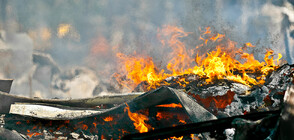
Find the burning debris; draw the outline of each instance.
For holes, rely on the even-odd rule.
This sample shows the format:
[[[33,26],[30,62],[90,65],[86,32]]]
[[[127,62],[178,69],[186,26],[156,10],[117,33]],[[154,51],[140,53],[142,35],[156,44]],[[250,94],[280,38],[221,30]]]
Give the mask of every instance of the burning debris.
[[[122,87],[125,87],[131,90],[138,90],[142,89],[146,91],[165,85],[172,87],[181,88],[189,87],[189,84],[194,85],[202,86],[214,84],[218,85],[226,82],[226,81],[238,83],[251,87],[264,84],[266,76],[273,71],[278,68],[282,55],[278,53],[278,57],[274,59],[274,52],[271,50],[267,50],[263,60],[266,62],[260,62],[254,58],[253,54],[249,54],[245,51],[250,48],[254,47],[251,43],[247,43],[241,48],[237,48],[237,43],[228,39],[223,35],[218,33],[214,34],[210,29],[210,27],[205,28],[205,30],[201,30],[202,34],[199,39],[202,43],[196,46],[197,47],[190,52],[189,53],[185,45],[181,40],[181,39],[189,34],[182,30],[184,29],[173,26],[164,26],[162,30],[159,33],[159,39],[164,38],[161,41],[163,45],[171,48],[172,52],[170,52],[169,60],[164,69],[161,69],[156,66],[151,57],[147,57],[145,58],[137,54],[133,56],[128,56],[118,52],[117,56],[122,65],[119,72],[113,75]],[[210,47],[211,45],[216,46],[214,50],[206,54],[199,56],[198,52],[203,48]],[[196,52],[196,57],[191,56]],[[138,85],[142,87],[135,87]]]
[[[77,101],[67,101],[68,103],[55,100],[46,101],[43,105],[59,109],[63,109],[67,108],[73,111],[86,111],[86,109],[94,111],[91,114],[79,115],[70,119],[64,114],[60,114],[57,118],[47,118],[38,113],[22,114],[18,111],[14,112],[14,106],[23,104],[10,105],[10,113],[5,115],[3,127],[8,130],[15,130],[19,136],[24,136],[29,139],[36,139],[69,138],[76,139],[80,138],[87,139],[120,139],[127,135],[124,139],[143,138],[138,134],[133,133],[140,133],[148,135],[145,139],[152,138],[171,138],[187,138],[191,139],[190,134],[198,134],[192,136],[199,138],[226,138],[234,132],[234,138],[239,138],[244,139],[249,136],[258,134],[262,138],[280,136],[277,132],[278,117],[286,90],[290,88],[293,83],[293,79],[294,67],[286,64],[271,73],[265,80],[265,84],[261,86],[256,86],[250,87],[227,81],[219,85],[191,86],[187,86],[183,89],[178,89],[167,87],[163,87],[143,94],[135,98],[130,98],[126,99],[127,103],[107,107],[107,104],[113,104],[113,102],[102,102],[106,107],[99,109],[100,104],[99,100],[81,108],[74,107],[74,105],[81,104]],[[1,99],[14,99],[14,101],[9,103],[6,102],[6,106],[16,102],[29,102],[26,104],[30,104],[34,101],[26,99],[18,100],[13,96],[3,93]],[[41,99],[35,99],[34,102],[44,103]],[[184,128],[194,128],[187,131]],[[3,112],[3,104],[2,105],[1,112]],[[217,124],[223,127],[216,127]],[[209,131],[210,134],[204,133]],[[192,125],[188,127],[184,125]]]
[[[5,114],[2,132],[13,130],[18,132],[10,132],[28,139],[149,139],[208,139],[212,138],[221,139],[247,139],[257,134],[260,139],[270,138],[275,139],[281,136],[278,130],[290,128],[284,123],[291,121],[285,117],[291,115],[291,102],[293,83],[294,66],[286,64],[280,66],[281,55],[274,56],[274,52],[269,50],[265,53],[264,62],[256,61],[254,56],[245,51],[255,47],[250,43],[246,43],[240,48],[236,47],[236,42],[226,39],[225,35],[217,33],[213,34],[210,28],[200,29],[202,33],[199,39],[203,42],[192,51],[199,52],[203,47],[216,46],[211,52],[201,56],[187,51],[181,39],[189,35],[180,28],[172,26],[164,26],[158,36],[164,46],[171,47],[170,59],[165,68],[160,69],[150,56],[145,58],[137,54],[131,57],[121,53],[117,54],[122,65],[120,71],[113,75],[120,87],[132,91],[140,91],[146,93],[133,93],[122,95],[112,95],[98,96],[94,98],[65,100],[59,99],[34,99],[15,96],[0,92],[1,105],[0,112]],[[284,97],[286,91],[285,101],[288,106],[283,107]],[[283,117],[278,116],[283,109]]]

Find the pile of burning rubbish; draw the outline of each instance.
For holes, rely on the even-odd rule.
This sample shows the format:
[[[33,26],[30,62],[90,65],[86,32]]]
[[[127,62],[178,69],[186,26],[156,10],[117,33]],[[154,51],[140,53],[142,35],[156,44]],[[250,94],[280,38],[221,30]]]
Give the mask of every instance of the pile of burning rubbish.
[[[132,93],[99,96],[92,98],[65,100],[61,99],[44,99],[19,97],[1,91],[0,96],[1,103],[0,110],[2,116],[1,121],[0,138],[29,139],[194,139],[249,139],[253,137],[259,139],[288,139],[293,138],[293,122],[294,70],[294,66],[281,62],[282,54],[275,55],[272,50],[267,50],[264,57],[264,62],[260,62],[246,51],[255,47],[249,42],[240,47],[236,47],[237,43],[228,39],[222,34],[212,32],[209,27],[200,30],[202,34],[198,37],[202,43],[197,45],[195,49],[188,51],[181,39],[189,35],[180,28],[173,26],[165,26],[158,36],[164,46],[172,47],[171,58],[165,68],[161,69],[155,65],[151,57],[139,55],[126,55],[122,53],[117,53],[121,65],[118,72],[112,75],[118,84],[118,88],[131,90]],[[209,53],[200,56],[201,48],[209,48]]]

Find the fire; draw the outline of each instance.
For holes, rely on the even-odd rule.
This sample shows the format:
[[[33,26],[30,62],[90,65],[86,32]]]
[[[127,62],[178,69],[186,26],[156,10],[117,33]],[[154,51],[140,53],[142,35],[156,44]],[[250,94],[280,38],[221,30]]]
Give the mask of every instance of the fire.
[[[169,77],[190,74],[197,75],[206,80],[207,84],[212,83],[218,80],[225,79],[244,84],[250,86],[263,84],[266,76],[272,71],[277,68],[282,55],[278,53],[278,58],[274,60],[274,52],[271,50],[267,50],[264,59],[265,62],[260,62],[254,58],[253,54],[248,54],[245,50],[249,47],[256,47],[249,42],[244,44],[244,47],[238,48],[236,42],[226,39],[224,34],[218,34],[220,33],[213,34],[208,26],[204,31],[200,29],[201,33],[200,38],[201,44],[197,45],[195,49],[188,50],[181,39],[189,35],[181,28],[173,26],[164,26],[162,30],[158,30],[158,37],[164,48],[165,46],[170,47],[171,52],[165,54],[169,60],[165,67],[160,69],[154,62],[151,57],[135,54],[132,57],[121,53],[117,53],[117,57],[121,65],[120,72],[114,74],[120,84],[129,89],[132,90],[139,84],[143,82],[149,83],[147,89],[150,90],[162,85],[169,85],[164,80]],[[196,57],[194,54],[204,48],[204,47],[215,46],[215,49],[203,55],[196,53]],[[183,87],[190,82],[183,78],[179,78],[177,82]],[[248,76],[253,73],[258,75],[254,78]]]
[[[136,113],[132,113],[130,110],[129,106],[126,103],[126,107],[124,111],[127,111],[128,113],[129,118],[132,120],[135,127],[140,133],[148,132],[148,128],[149,126],[144,122],[149,120],[148,117],[142,114]]]
[[[248,42],[244,44],[248,47],[256,47],[253,45],[249,42]]]
[[[182,105],[180,103],[176,104],[174,103],[169,104],[158,105],[155,107],[164,107],[177,108],[182,108]]]
[[[217,33],[217,35],[212,36],[210,39],[210,40],[215,41],[219,39],[221,39],[225,37],[225,35]]]
[[[117,55],[123,63],[127,73],[127,79],[129,80],[125,80],[121,81],[119,80],[120,76],[118,76],[116,77],[118,81],[120,81],[121,85],[125,85],[123,86],[128,87],[130,86],[133,87],[139,84],[143,81],[148,81],[149,85],[153,88],[157,86],[159,86],[159,82],[162,81],[162,78],[167,76],[164,76],[164,71],[158,72],[156,67],[152,60],[152,58],[148,57],[146,58],[138,56],[136,57],[127,56],[121,53],[118,53]]]

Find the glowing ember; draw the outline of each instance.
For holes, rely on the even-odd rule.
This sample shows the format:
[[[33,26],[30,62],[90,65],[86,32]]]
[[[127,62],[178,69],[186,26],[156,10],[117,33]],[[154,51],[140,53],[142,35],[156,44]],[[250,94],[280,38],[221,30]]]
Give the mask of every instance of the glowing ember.
[[[83,130],[87,130],[88,128],[89,127],[85,124],[83,124],[82,127]]]
[[[177,108],[182,108],[182,105],[180,103],[176,104],[174,103],[169,104],[158,105],[155,107],[164,107]]]
[[[107,122],[113,121],[113,117],[109,116],[102,119]]]
[[[42,133],[32,132],[29,131],[31,130],[27,130],[27,136],[31,138],[31,137],[36,136],[42,135]]]
[[[96,128],[97,127],[97,123],[95,122],[93,122],[94,127]]]
[[[202,33],[199,38],[202,43],[192,50],[186,49],[184,42],[181,41],[182,38],[188,36],[188,33],[184,32],[182,28],[171,26],[164,26],[159,32],[158,37],[163,45],[170,47],[172,51],[166,56],[169,60],[164,69],[161,69],[156,66],[151,57],[135,54],[131,57],[121,53],[117,53],[117,56],[121,65],[120,72],[114,74],[118,82],[123,86],[131,90],[133,90],[136,86],[142,82],[147,82],[148,84],[147,90],[153,89],[163,85],[169,85],[163,80],[169,77],[188,74],[197,75],[204,79],[209,84],[221,79],[225,79],[244,84],[250,86],[263,84],[265,78],[269,73],[277,68],[282,55],[278,53],[278,59],[273,59],[273,50],[267,50],[264,59],[265,62],[260,62],[254,58],[253,54],[244,53],[247,47],[255,47],[250,43],[246,43],[242,49],[237,47],[237,43],[225,38],[225,35],[217,33],[218,34],[212,34],[209,27],[205,28],[205,32],[200,29]],[[209,45],[208,43],[212,44],[216,46],[215,50],[201,56],[194,52],[204,47]],[[190,83],[183,78],[179,78],[176,82],[183,87]],[[248,76],[252,73],[259,74],[254,78]],[[197,55],[193,57],[194,53]],[[240,59],[240,61],[236,59]]]
[[[187,123],[183,120],[179,120],[180,123],[185,124]]]
[[[148,117],[142,114],[136,113],[132,113],[130,110],[129,106],[126,103],[126,107],[124,111],[127,111],[128,113],[129,118],[132,120],[135,127],[140,133],[148,132],[148,128],[149,126],[144,122],[147,121],[148,121]]]
[[[179,137],[172,137],[167,140],[182,140],[183,138],[183,136]]]

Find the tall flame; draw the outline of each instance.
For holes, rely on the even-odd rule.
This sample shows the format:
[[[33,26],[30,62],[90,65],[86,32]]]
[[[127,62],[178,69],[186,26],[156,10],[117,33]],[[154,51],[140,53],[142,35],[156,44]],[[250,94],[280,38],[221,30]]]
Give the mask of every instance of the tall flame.
[[[125,86],[126,87],[130,87],[128,86],[134,87],[144,81],[146,81],[149,83],[150,87],[154,88],[154,87],[158,86],[160,81],[162,81],[162,78],[165,77],[164,70],[162,70],[159,72],[158,72],[156,67],[152,60],[153,59],[149,57],[145,58],[141,56],[134,57],[125,55],[121,53],[118,53],[117,56],[122,62],[124,66],[123,69],[125,69],[126,73],[123,73],[127,75],[127,80],[124,80],[120,81],[120,84]],[[119,82],[120,75],[116,76],[118,77],[115,76]]]
[[[120,72],[115,74],[119,83],[132,90],[139,84],[142,82],[148,82],[148,90],[160,86],[163,80],[169,77],[187,74],[194,74],[206,79],[206,83],[212,83],[217,80],[225,79],[241,83],[250,86],[263,84],[266,76],[272,71],[277,68],[282,55],[278,53],[278,58],[274,60],[273,56],[274,52],[271,50],[267,50],[264,59],[265,62],[260,62],[254,58],[253,54],[249,54],[244,51],[249,47],[256,47],[249,42],[244,44],[244,47],[240,48],[236,47],[237,43],[228,39],[225,39],[225,35],[217,33],[214,35],[208,26],[205,30],[200,29],[201,33],[199,40],[203,42],[194,49],[188,51],[182,39],[183,38],[189,35],[181,28],[173,26],[165,26],[160,30],[158,30],[158,37],[163,46],[169,46],[171,51],[168,55],[165,54],[169,60],[165,68],[159,69],[153,61],[151,57],[139,55],[128,56],[121,53],[117,53],[117,56],[122,67]],[[198,50],[206,46],[209,50],[209,46],[216,46],[216,48],[207,54],[201,55],[197,54],[193,57],[195,50]],[[179,83],[183,86],[189,82],[184,79],[179,79]],[[248,76],[252,73],[259,74],[254,78]],[[119,80],[124,76],[125,76],[125,80]]]
[[[147,121],[148,121],[148,117],[142,114],[137,113],[133,113],[131,112],[129,107],[127,103],[124,111],[127,111],[128,113],[129,118],[132,120],[135,127],[140,133],[148,132],[148,125],[144,122]]]

